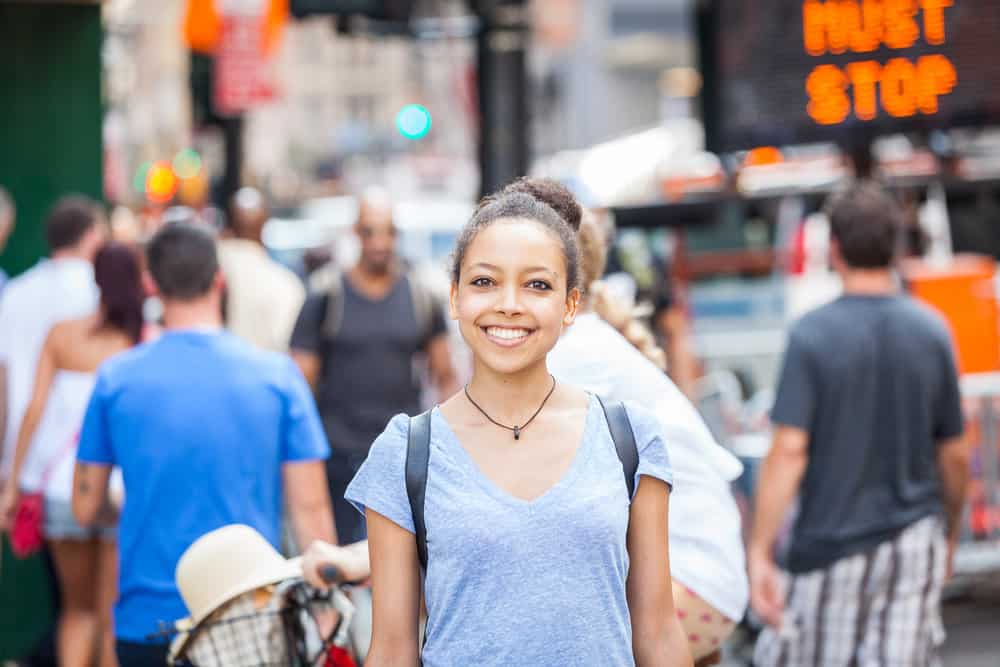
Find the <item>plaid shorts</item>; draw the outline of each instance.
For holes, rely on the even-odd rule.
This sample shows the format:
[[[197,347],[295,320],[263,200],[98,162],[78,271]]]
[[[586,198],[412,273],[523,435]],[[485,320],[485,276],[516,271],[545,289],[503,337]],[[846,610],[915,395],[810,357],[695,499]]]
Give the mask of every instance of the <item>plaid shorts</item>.
[[[754,664],[758,667],[848,667],[928,667],[939,664],[938,649],[945,637],[940,614],[940,598],[946,570],[947,545],[941,518],[927,517],[910,525],[894,538],[869,551],[841,559],[824,569],[791,576],[781,630],[768,627],[762,632],[755,649]]]

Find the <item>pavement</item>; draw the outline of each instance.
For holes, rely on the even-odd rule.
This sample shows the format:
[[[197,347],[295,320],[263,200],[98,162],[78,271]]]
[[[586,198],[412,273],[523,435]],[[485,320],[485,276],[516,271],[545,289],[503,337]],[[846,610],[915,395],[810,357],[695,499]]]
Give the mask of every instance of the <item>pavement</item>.
[[[943,606],[943,617],[947,635],[942,651],[942,667],[1000,667],[1000,575],[990,577],[970,578],[950,587],[950,593]],[[748,644],[737,641],[738,646],[730,646],[730,653],[722,663],[722,667],[749,667],[752,650]]]

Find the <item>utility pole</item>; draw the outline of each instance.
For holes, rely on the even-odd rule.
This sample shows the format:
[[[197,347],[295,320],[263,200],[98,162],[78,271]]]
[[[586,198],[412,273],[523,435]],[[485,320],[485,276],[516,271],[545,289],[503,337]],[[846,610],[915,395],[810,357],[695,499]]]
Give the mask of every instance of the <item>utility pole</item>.
[[[485,196],[497,190],[516,178],[526,174],[529,164],[529,119],[526,59],[530,36],[528,5],[525,0],[482,0],[473,4],[482,24],[477,38],[478,81],[478,98],[480,117],[479,157],[481,172],[480,193]]]

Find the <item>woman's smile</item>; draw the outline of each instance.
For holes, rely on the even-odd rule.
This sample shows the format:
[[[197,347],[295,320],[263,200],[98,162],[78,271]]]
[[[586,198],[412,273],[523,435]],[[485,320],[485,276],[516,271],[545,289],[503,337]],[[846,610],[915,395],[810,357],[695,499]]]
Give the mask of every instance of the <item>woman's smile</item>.
[[[525,343],[534,331],[527,328],[490,325],[480,327],[489,340],[494,343],[503,347],[514,347]]]

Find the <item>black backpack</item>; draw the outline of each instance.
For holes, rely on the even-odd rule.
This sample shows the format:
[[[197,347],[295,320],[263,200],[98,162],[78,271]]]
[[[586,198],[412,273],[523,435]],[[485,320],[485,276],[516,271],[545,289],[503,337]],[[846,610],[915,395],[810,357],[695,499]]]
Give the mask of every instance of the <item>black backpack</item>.
[[[428,558],[427,554],[426,531],[424,508],[430,449],[431,425],[431,412],[427,411],[415,417],[410,417],[405,468],[405,483],[414,525],[418,556],[422,570],[426,572]],[[629,419],[624,406],[621,402],[606,403],[598,397],[612,437],[618,457],[622,465],[628,497],[631,501],[634,490],[634,479],[639,463],[638,451]]]

